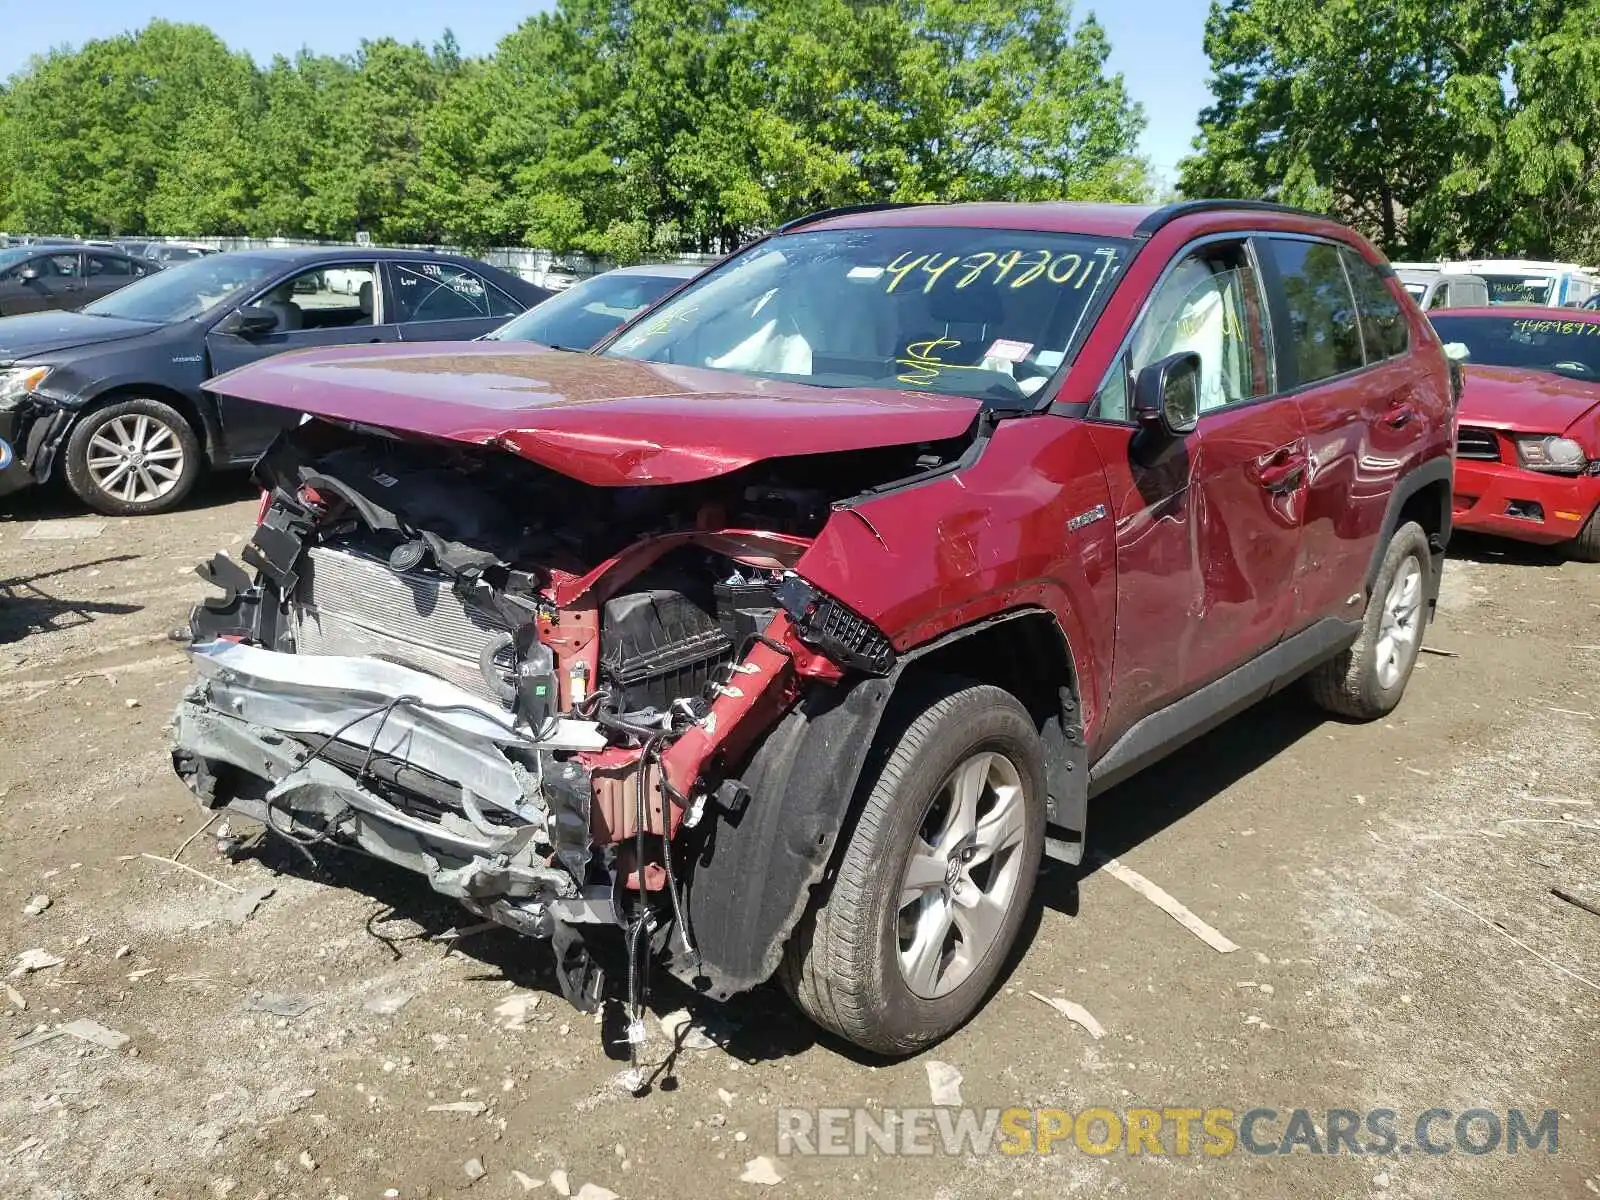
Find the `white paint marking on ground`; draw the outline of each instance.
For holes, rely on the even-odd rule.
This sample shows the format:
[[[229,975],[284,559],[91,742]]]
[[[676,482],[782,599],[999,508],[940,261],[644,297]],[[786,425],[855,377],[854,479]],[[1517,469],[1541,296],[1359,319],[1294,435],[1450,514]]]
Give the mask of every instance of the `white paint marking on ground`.
[[[35,522],[22,536],[22,540],[69,540],[95,538],[103,534],[106,527],[104,522],[79,519],[43,521]]]
[[[114,683],[117,678],[124,675],[148,673],[166,668],[185,670],[189,665],[187,658],[173,654],[159,656],[52,679],[23,680],[0,685],[0,700],[15,697],[28,698],[63,687],[70,687],[90,679],[99,678]]]
[[[1101,859],[1101,869],[1119,880],[1166,912],[1192,933],[1220,953],[1230,953],[1239,949],[1238,945],[1195,914],[1170,894],[1140,874],[1113,858]]]

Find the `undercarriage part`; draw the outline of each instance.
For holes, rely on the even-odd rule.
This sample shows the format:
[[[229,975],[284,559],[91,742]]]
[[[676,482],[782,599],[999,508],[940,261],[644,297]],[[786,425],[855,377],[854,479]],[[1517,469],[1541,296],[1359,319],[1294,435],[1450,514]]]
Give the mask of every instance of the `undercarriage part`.
[[[552,922],[551,935],[557,982],[562,994],[576,1009],[587,1014],[598,1011],[604,987],[604,972],[579,934],[569,925],[559,919]]]

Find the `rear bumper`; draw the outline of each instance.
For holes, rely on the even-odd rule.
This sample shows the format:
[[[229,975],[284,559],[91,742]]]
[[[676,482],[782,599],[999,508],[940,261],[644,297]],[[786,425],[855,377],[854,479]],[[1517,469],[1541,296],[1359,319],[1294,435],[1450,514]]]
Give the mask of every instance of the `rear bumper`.
[[[1528,471],[1501,463],[1463,459],[1457,462],[1452,508],[1455,528],[1541,544],[1557,544],[1575,539],[1600,503],[1600,475],[1562,476]]]

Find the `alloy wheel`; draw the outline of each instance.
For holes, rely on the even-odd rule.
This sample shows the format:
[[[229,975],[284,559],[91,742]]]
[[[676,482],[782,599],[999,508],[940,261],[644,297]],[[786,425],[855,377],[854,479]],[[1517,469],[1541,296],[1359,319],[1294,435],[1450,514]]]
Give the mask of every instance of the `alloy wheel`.
[[[161,420],[145,414],[131,413],[112,418],[93,433],[87,449],[87,469],[95,485],[108,496],[130,503],[149,503],[165,497],[179,484],[185,469],[185,452],[176,432]]]
[[[1020,886],[1020,853],[1027,826],[1026,802],[1019,770],[1006,756],[989,751],[978,751],[956,766],[936,793],[917,832],[897,901],[898,960],[905,983],[914,995],[935,1000],[960,986],[986,957],[1000,935]]]
[[[1422,567],[1415,557],[1407,557],[1400,565],[1384,599],[1381,611],[1376,650],[1376,668],[1379,684],[1386,689],[1393,688],[1402,677],[1415,653],[1421,629]]]

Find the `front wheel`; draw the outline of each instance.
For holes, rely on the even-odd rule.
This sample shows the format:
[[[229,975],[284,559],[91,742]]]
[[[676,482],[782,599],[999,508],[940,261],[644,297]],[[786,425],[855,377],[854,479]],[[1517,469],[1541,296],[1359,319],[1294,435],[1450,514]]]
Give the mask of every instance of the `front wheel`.
[[[1306,680],[1314,702],[1331,713],[1356,720],[1373,720],[1386,715],[1399,704],[1421,648],[1427,617],[1427,585],[1432,559],[1427,537],[1420,525],[1410,521],[1397,529],[1390,541],[1367,604],[1360,635],[1351,648],[1313,670]]]
[[[1044,841],[1045,791],[1037,727],[1021,704],[1005,690],[948,678],[904,698],[900,712],[909,721],[881,762],[830,884],[802,920],[786,949],[781,979],[810,1019],[867,1050],[894,1055],[910,1053],[939,1040],[972,1016],[992,989],[1022,925],[1038,871]]]
[[[193,429],[183,415],[166,403],[148,398],[129,398],[96,409],[79,420],[68,440],[65,456],[65,478],[72,492],[93,510],[115,516],[144,515],[168,511],[182,501],[192,489],[202,469],[202,450]]]
[[[1566,557],[1575,561],[1590,563],[1600,562],[1600,508],[1590,516],[1579,536],[1565,546]]]

